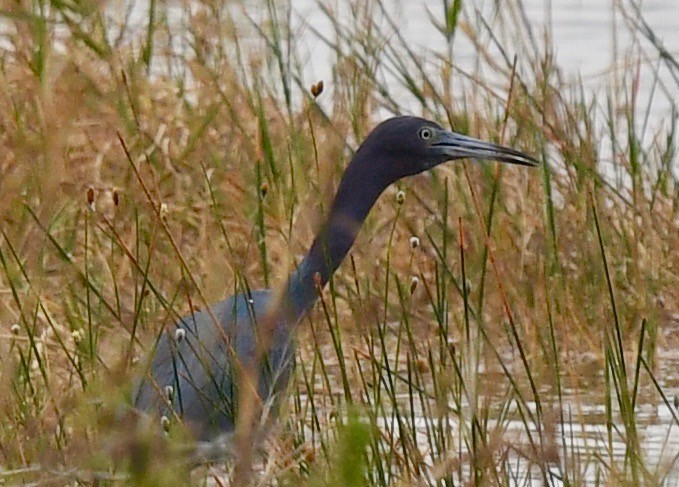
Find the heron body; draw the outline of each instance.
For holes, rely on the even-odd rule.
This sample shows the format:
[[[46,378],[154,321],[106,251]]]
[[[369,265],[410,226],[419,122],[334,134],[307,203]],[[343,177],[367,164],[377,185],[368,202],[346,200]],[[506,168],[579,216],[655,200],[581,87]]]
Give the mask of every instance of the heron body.
[[[355,153],[342,178],[328,215],[306,256],[289,278],[281,294],[276,298],[271,290],[259,290],[230,297],[205,310],[188,315],[178,322],[175,329],[160,335],[148,374],[139,381],[132,398],[136,409],[170,416],[173,412],[180,416],[199,440],[210,440],[234,430],[237,415],[238,381],[237,366],[254,367],[257,377],[257,393],[262,402],[275,408],[290,378],[294,360],[294,333],[297,325],[317,299],[319,289],[323,288],[349,251],[364,220],[381,193],[392,183],[404,177],[424,172],[446,161],[465,158],[488,159],[528,166],[536,166],[537,160],[516,150],[447,131],[436,123],[417,117],[396,117],[383,122],[374,129]],[[258,354],[257,342],[265,335],[266,348],[263,354]],[[261,323],[266,315],[274,318],[264,330]]]
[[[268,290],[257,290],[249,293],[232,296],[212,306],[211,311],[203,310],[184,317],[177,323],[174,334],[167,333],[160,336],[150,368],[151,377],[143,379],[135,390],[134,404],[137,409],[145,411],[155,411],[169,418],[173,411],[181,416],[183,420],[198,440],[211,440],[220,434],[233,430],[238,395],[235,380],[234,354],[245,364],[252,363],[256,358],[257,324],[264,316],[272,300],[272,292]],[[275,398],[275,392],[283,388],[289,379],[294,353],[289,327],[281,326],[276,328],[268,358],[269,364],[263,367],[257,392],[262,399]]]

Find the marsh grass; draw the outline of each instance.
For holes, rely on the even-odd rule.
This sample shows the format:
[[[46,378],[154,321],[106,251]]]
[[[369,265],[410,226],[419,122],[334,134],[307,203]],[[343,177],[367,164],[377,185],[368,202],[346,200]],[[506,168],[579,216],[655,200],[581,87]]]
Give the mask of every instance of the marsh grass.
[[[138,5],[114,21],[117,4],[33,2],[3,4],[0,198],[0,373],[3,421],[0,427],[0,477],[4,483],[136,483],[141,485],[228,484],[229,468],[201,467],[190,473],[183,462],[181,427],[172,426],[168,443],[114,419],[136,369],[161,332],[179,317],[243,289],[281,285],[310,242],[352,151],[374,124],[389,113],[420,112],[460,131],[514,146],[540,157],[545,165],[533,171],[467,162],[451,164],[388,189],[371,213],[351,254],[300,328],[295,380],[255,480],[261,484],[360,485],[529,485],[528,476],[547,484],[657,485],[677,468],[676,458],[650,458],[645,451],[639,412],[642,405],[666,406],[672,417],[667,436],[676,435],[679,420],[658,361],[659,351],[676,348],[679,305],[679,193],[676,164],[676,86],[666,85],[679,77],[676,58],[654,35],[636,4],[623,2],[612,7],[649,46],[619,59],[603,98],[592,97],[582,82],[566,80],[552,54],[549,36],[537,36],[514,1],[485,16],[463,1],[443,2],[430,8],[431,20],[444,49],[422,53],[403,38],[394,10],[379,1],[350,3],[347,9],[317,4],[331,30],[305,25],[315,42],[330,49],[333,75],[317,98],[308,89],[317,79],[306,79],[290,6],[269,0],[255,6],[228,7],[208,2]],[[603,405],[595,447],[580,447],[574,431],[596,420],[582,411],[593,405]],[[476,69],[467,73],[455,64],[455,45],[461,38],[477,47]],[[649,122],[653,100],[662,98],[675,110],[657,123]],[[637,99],[641,71],[654,79],[653,99]]]

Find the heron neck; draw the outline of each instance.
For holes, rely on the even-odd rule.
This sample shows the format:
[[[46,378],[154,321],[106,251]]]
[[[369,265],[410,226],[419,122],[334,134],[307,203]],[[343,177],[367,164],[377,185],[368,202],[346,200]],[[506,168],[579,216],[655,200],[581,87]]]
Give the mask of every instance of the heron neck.
[[[367,164],[360,162],[360,150],[349,165],[341,181],[327,218],[316,237],[308,253],[289,278],[283,298],[288,305],[288,322],[297,323],[317,300],[319,290],[325,286],[350,249],[364,221],[375,202],[390,182],[380,178],[381,171],[377,170],[375,162]]]

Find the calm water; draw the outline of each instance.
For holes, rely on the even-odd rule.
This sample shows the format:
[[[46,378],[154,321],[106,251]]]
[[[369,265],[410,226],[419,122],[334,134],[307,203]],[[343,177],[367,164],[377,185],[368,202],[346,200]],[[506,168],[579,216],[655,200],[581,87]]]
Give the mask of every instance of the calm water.
[[[653,72],[658,64],[658,53],[641,35],[633,35],[620,9],[615,9],[614,5],[623,4],[625,12],[632,12],[628,0],[525,0],[520,4],[535,38],[541,39],[548,35],[553,41],[556,64],[562,68],[567,80],[572,79],[575,85],[580,78],[593,93],[602,93],[601,88],[612,83],[613,75],[627,68],[614,62],[615,58],[625,60],[631,65],[641,62],[638,101],[643,111],[650,100],[652,123],[668,125],[672,106],[679,103],[679,84],[661,63],[659,71],[661,83],[652,98]],[[318,8],[315,0],[292,0],[294,22],[307,41],[295,47],[303,54],[305,74],[309,82],[318,79],[331,79],[333,53],[309,32],[309,26],[317,29],[326,35],[333,36],[331,23]],[[432,27],[429,12],[437,18],[442,18],[443,2],[428,0],[395,1],[385,0],[391,16],[397,22],[399,31],[410,41],[414,50],[446,52],[446,40]],[[642,15],[666,48],[674,57],[679,57],[679,0],[654,0],[643,2]],[[478,68],[476,49],[464,35],[456,35],[453,46],[454,64],[465,71],[492,77],[492,71]],[[496,0],[463,1],[465,11],[482,17],[496,34],[505,31],[495,13]],[[505,32],[508,53],[521,55],[509,33]],[[344,2],[323,2],[333,6],[341,19]],[[466,18],[476,28],[481,23],[469,14]],[[508,0],[507,4],[516,5],[516,1]]]
[[[540,433],[530,421],[524,423],[515,404],[511,405],[503,420],[489,421],[486,430],[501,432],[504,449],[509,447],[508,459],[505,465],[518,486],[544,486],[543,472],[518,452],[531,452],[531,443],[543,436],[545,445],[557,445],[559,461],[549,464],[548,486],[566,485],[561,479],[565,475],[574,485],[615,485],[609,477],[607,465],[614,462],[622,466],[625,460],[626,448],[622,420],[613,398],[613,425],[607,424],[603,370],[598,361],[582,359],[571,373],[581,375],[588,386],[575,388],[563,387],[561,399],[550,394],[550,386],[537,384],[540,391],[542,414],[555,422],[553,430],[543,427]],[[679,424],[675,420],[679,415],[675,402],[679,391],[679,352],[661,350],[657,357],[659,365],[654,377],[669,403],[665,403],[654,387],[644,379],[635,410],[637,432],[646,469],[664,481],[663,486],[679,486]],[[506,392],[510,388],[503,372],[499,368],[493,372],[479,372],[479,389],[496,391],[490,401],[490,407],[503,407],[506,403]],[[427,464],[434,466],[437,462],[428,455],[429,435],[433,427],[440,426],[441,418],[431,418],[423,415],[415,399],[417,442]],[[460,432],[462,419],[453,415],[448,428],[455,444],[461,438],[468,438],[469,432]],[[453,477],[456,483],[463,485],[470,480],[468,464],[463,451],[460,458],[461,468]],[[389,435],[400,430],[394,417],[388,416],[377,422]],[[402,411],[408,411],[411,403],[405,384],[401,394],[396,394]],[[340,398],[343,394],[341,382],[337,380],[332,386],[332,394]],[[340,375],[338,365],[330,366],[330,374],[336,378]],[[325,382],[317,376],[316,390],[325,390]],[[408,373],[402,360],[402,369],[395,371],[404,378]],[[536,403],[527,402],[527,407],[535,413]],[[327,356],[332,356],[332,351],[328,347]],[[504,365],[512,369],[510,361]],[[463,411],[462,418],[470,411]]]
[[[603,103],[606,86],[614,85],[624,71],[631,73],[639,62],[638,106],[642,114],[650,106],[650,122],[652,126],[668,126],[672,117],[672,107],[679,105],[679,69],[672,76],[650,43],[638,33],[633,33],[623,13],[634,14],[630,5],[634,0],[465,0],[462,20],[469,23],[475,31],[484,31],[481,19],[489,26],[494,35],[501,37],[510,57],[516,54],[521,58],[522,50],[516,37],[524,35],[524,28],[507,28],[508,11],[522,12],[534,37],[539,40],[547,37],[552,39],[553,54],[567,81],[572,80],[574,87],[582,80],[593,96],[600,95]],[[290,0],[292,24],[296,42],[293,48],[296,59],[300,60],[304,82],[307,87],[319,79],[326,80],[326,89],[332,93],[331,81],[335,55],[312,31],[316,30],[329,38],[334,39],[332,23],[318,6],[318,0]],[[432,26],[431,17],[443,18],[443,0],[382,0],[390,16],[415,52],[447,52],[446,39]],[[663,45],[675,58],[679,58],[679,0],[643,0],[642,16]],[[452,54],[455,66],[465,72],[478,75],[485,80],[499,81],[500,93],[506,88],[507,79],[493,80],[494,72],[478,60],[475,48],[465,35],[458,33],[453,42]],[[128,6],[132,5],[131,24],[143,30],[148,14],[148,2],[140,0],[113,0],[108,4],[111,15],[120,18],[126,14]],[[241,32],[248,32],[244,14],[266,26],[268,14],[259,1],[249,0],[244,2],[226,3],[236,18],[243,17]],[[350,25],[349,2],[345,0],[321,0],[343,25]],[[180,31],[187,21],[186,8],[183,1],[171,0],[165,7]],[[395,83],[390,87],[405,110],[417,111],[417,104],[408,102],[409,97]],[[241,39],[241,45],[261,54],[264,44],[253,36],[252,42],[248,39]],[[174,41],[178,52],[187,47],[189,41],[178,35]],[[331,95],[317,100],[331,109]],[[437,80],[437,68],[433,62],[426,66]],[[485,32],[481,37],[483,44],[490,46],[489,35]],[[377,21],[384,32],[391,32],[385,22]],[[286,9],[279,5],[279,17],[285,18]],[[657,69],[660,83],[653,84]],[[496,4],[503,5],[498,16]],[[383,76],[389,82],[389,72]]]

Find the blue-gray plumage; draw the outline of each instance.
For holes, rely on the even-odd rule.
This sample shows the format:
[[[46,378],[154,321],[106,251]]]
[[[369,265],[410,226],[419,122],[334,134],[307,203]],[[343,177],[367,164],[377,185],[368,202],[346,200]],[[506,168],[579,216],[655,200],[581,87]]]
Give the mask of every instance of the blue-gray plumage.
[[[296,326],[317,299],[318,290],[323,288],[348,252],[367,214],[385,188],[399,179],[426,171],[446,161],[465,158],[488,159],[528,166],[538,165],[536,160],[516,150],[447,131],[436,123],[417,117],[396,117],[383,122],[375,128],[360,147],[347,167],[328,215],[308,253],[291,276],[277,301],[270,290],[259,290],[229,298],[214,305],[210,313],[204,310],[185,317],[171,330],[160,337],[147,377],[140,380],[134,392],[133,403],[137,409],[170,416],[171,411],[180,415],[199,440],[210,440],[221,434],[233,432],[236,415],[237,387],[237,368],[242,365],[256,368],[259,377],[258,394],[262,401],[275,407],[289,380],[294,358],[294,333]],[[258,328],[266,314],[275,317],[273,325],[266,327],[266,352],[260,365],[257,352]]]

